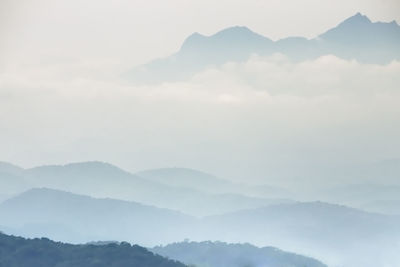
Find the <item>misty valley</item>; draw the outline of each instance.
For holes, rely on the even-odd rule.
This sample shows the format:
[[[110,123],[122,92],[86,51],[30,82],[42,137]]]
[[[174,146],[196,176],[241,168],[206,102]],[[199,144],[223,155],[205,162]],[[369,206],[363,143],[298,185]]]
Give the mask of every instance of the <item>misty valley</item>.
[[[60,27],[73,27],[78,33],[81,25],[92,25],[78,39],[108,31],[109,35],[91,47],[97,57],[117,38],[118,31],[107,24],[101,28],[88,17],[75,25],[75,17],[67,22],[48,11],[35,18],[39,26],[24,37],[34,41],[45,27],[51,54],[37,52],[40,61],[0,65],[0,248],[0,267],[337,267],[400,267],[400,32],[398,22],[374,22],[367,16],[357,13],[313,38],[295,36],[273,40],[242,26],[229,27],[208,36],[195,32],[185,39],[178,50],[139,64],[121,64],[129,55],[118,55],[117,60],[94,61],[69,58],[57,44],[61,39],[58,28],[52,28],[52,20]],[[119,7],[113,18],[137,34],[142,33],[127,12]],[[16,54],[30,42],[0,48],[17,50]],[[49,9],[64,15],[62,9],[47,2]],[[98,10],[115,9],[102,3]],[[158,25],[169,22],[159,19],[152,22]],[[145,42],[137,37],[137,46]]]
[[[400,236],[400,211],[389,212],[366,208],[370,202],[370,194],[381,195],[380,201],[400,201],[400,187],[393,187],[391,195],[382,195],[381,188],[363,185],[350,185],[344,188],[331,188],[332,194],[325,193],[325,197],[318,196],[318,192],[294,192],[270,186],[237,184],[200,171],[180,168],[169,168],[148,170],[136,173],[130,173],[110,164],[99,162],[85,162],[65,165],[42,166],[29,169],[24,169],[4,162],[0,166],[1,193],[3,200],[0,205],[2,240],[11,243],[9,249],[19,256],[20,250],[13,251],[13,242],[24,244],[28,263],[41,255],[47,259],[46,252],[32,244],[40,244],[60,255],[54,258],[67,266],[80,266],[68,263],[66,255],[77,253],[81,245],[70,245],[37,239],[29,240],[12,238],[3,234],[36,238],[46,237],[55,241],[73,244],[86,244],[82,249],[95,254],[105,249],[129,259],[126,247],[120,245],[122,241],[146,247],[148,251],[185,264],[200,266],[326,266],[324,262],[347,266],[374,266],[380,258],[397,257],[397,247]],[[342,194],[353,195],[354,199],[347,199],[344,206]],[[121,262],[114,266],[124,266]]]

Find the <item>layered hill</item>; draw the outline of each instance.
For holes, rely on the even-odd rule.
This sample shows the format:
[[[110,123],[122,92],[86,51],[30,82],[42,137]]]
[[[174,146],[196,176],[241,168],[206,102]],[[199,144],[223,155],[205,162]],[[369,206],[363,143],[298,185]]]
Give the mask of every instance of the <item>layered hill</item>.
[[[232,243],[249,242],[260,247],[271,246],[317,258],[330,265],[337,266],[362,266],[366,267],[379,266],[399,261],[398,246],[400,239],[400,217],[366,212],[348,207],[318,202],[279,204],[262,208],[251,209],[203,218],[195,218],[173,211],[120,200],[100,199],[47,189],[34,189],[6,201],[0,204],[1,229],[9,233],[32,237],[46,236],[56,240],[78,243],[100,240],[124,240],[141,245],[152,246],[189,239],[198,241],[209,240],[217,240]]]
[[[45,236],[53,239],[76,243],[83,243],[95,240],[125,240],[145,245],[152,245],[162,243],[167,243],[185,238],[186,234],[194,219],[191,217],[175,211],[148,206],[133,202],[109,199],[98,199],[57,190],[43,189],[33,189],[7,200],[0,204],[0,211],[1,225],[7,228],[15,234],[31,237],[40,237]]]
[[[146,249],[136,245],[131,245],[125,242],[117,244],[97,245],[74,245],[56,242],[50,240],[45,238],[37,239],[26,239],[19,237],[5,235],[0,233],[0,266],[26,267],[31,266],[52,267],[56,266],[71,267],[104,267],[108,266],[121,267],[137,266],[146,267],[184,267],[185,265],[176,261],[170,260],[154,254]]]
[[[234,182],[219,178],[211,174],[196,170],[187,168],[179,168],[176,167],[172,168],[166,168],[152,169],[139,172],[135,174],[143,178],[170,186],[181,188],[189,188],[212,194],[240,194],[254,197],[263,198],[267,197],[272,198],[288,198],[293,197],[293,194],[287,190],[276,186],[260,185],[252,185]]]
[[[151,251],[163,256],[180,261],[191,266],[206,267],[244,267],[242,266],[255,267],[259,266],[272,267],[305,266],[310,267],[326,267],[326,265],[317,260],[307,257],[283,251],[273,247],[265,247],[259,248],[249,244],[230,244],[222,242],[214,242],[207,241],[203,242],[187,242],[175,243],[164,246],[158,246],[151,249]]]
[[[221,181],[215,178],[206,181],[204,176],[186,177],[188,184],[174,184],[173,179],[164,182],[156,179],[150,179],[147,175],[143,177],[125,171],[110,164],[99,162],[85,162],[62,165],[42,166],[24,170],[18,175],[0,172],[0,186],[3,182],[9,186],[18,182],[18,186],[13,186],[13,190],[5,188],[0,188],[0,192],[9,196],[34,187],[43,187],[66,191],[101,198],[112,198],[138,202],[163,208],[178,210],[194,216],[204,216],[229,212],[242,209],[260,207],[268,205],[289,202],[285,199],[278,198],[274,191],[270,190],[270,195],[266,194],[262,197],[249,196],[240,192],[240,186],[236,186],[236,191],[232,191],[228,186],[233,187],[228,181],[223,181],[228,190],[222,190]],[[221,190],[215,191],[203,190],[206,185],[212,188],[220,188]],[[173,173],[174,179],[182,181],[178,173]],[[197,180],[196,184],[193,179]]]
[[[400,237],[400,217],[365,212],[360,210],[321,202],[309,202],[307,203],[284,204],[257,209],[245,210],[224,215],[214,216],[204,219],[202,226],[205,230],[198,233],[208,233],[211,240],[222,240],[232,243],[242,242],[246,241],[260,246],[271,245],[290,251],[295,251],[304,255],[309,255],[320,259],[329,265],[338,266],[381,266],[386,263],[400,262],[400,258],[396,254]]]

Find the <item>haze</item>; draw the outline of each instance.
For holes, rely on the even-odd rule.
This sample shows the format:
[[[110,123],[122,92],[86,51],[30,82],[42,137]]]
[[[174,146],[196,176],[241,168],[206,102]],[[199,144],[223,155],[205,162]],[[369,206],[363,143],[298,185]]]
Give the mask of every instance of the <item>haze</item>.
[[[274,267],[400,267],[400,38],[400,6],[397,0],[373,1],[274,1],[120,1],[2,0],[0,4],[0,207],[0,266],[86,267],[97,266],[145,266]]]
[[[255,55],[244,63],[229,63],[204,70],[188,80],[150,85],[134,85],[121,78],[121,74],[135,66],[176,52],[186,37],[194,32],[210,35],[228,26],[243,25],[274,40],[289,36],[314,37],[359,11],[366,14],[374,21],[400,20],[398,1],[337,1],[328,3],[319,1],[236,1],[170,1],[166,2],[142,1],[59,1],[1,1],[1,30],[0,117],[0,159],[27,167],[92,160],[110,162],[131,171],[137,171],[150,168],[179,166],[204,170],[228,179],[260,183],[292,183],[300,177],[325,184],[332,170],[399,159],[400,109],[398,105],[400,63],[396,61],[383,65],[358,63],[329,55],[304,62],[293,62],[283,55],[264,57]]]

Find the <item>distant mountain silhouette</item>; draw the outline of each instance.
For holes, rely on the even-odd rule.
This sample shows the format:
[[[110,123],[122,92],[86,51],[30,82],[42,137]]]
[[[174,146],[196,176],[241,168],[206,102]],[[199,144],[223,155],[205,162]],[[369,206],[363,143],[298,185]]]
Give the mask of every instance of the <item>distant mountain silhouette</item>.
[[[19,187],[14,186],[11,194],[9,178],[10,174],[4,174],[0,173],[0,186],[3,182],[9,186],[0,189],[0,194],[5,194],[1,197],[4,199],[13,194],[20,193],[30,188],[39,187],[43,187],[55,189],[102,198],[112,198],[138,202],[163,208],[178,210],[191,215],[200,216],[204,216],[235,211],[241,209],[261,207],[266,205],[291,202],[286,199],[276,198],[276,193],[270,197],[266,194],[264,198],[247,196],[240,194],[240,187],[237,187],[235,193],[223,193],[226,192],[234,192],[231,190],[223,190],[213,193],[201,191],[199,187],[193,182],[193,186],[178,186],[142,177],[132,174],[110,164],[99,162],[84,162],[64,165],[43,166],[25,170],[18,176],[12,178],[12,181],[23,181]],[[201,184],[204,176],[192,177],[197,180],[197,185]],[[257,188],[252,191],[267,192],[267,187],[259,189]],[[219,187],[215,178],[214,188]],[[275,191],[270,189],[270,193]]]
[[[83,243],[95,240],[124,240],[147,245],[153,244],[166,243],[185,238],[185,228],[191,225],[193,218],[178,212],[144,205],[138,203],[109,199],[97,199],[85,196],[73,194],[61,191],[42,188],[43,189],[33,189],[6,201],[0,204],[0,211],[1,225],[14,230],[16,234],[22,234],[26,236],[35,237],[47,236],[53,239],[77,243]]]
[[[21,174],[19,173],[23,172],[23,168],[20,167],[10,163],[0,161],[0,172],[5,173],[14,174],[12,175]]]
[[[30,188],[31,186],[29,182],[24,179],[21,175],[24,170],[18,166],[8,163],[4,162],[0,162],[0,202],[10,197],[15,194],[17,194]]]
[[[397,179],[400,173],[399,160],[395,159],[375,163],[339,169],[334,173],[325,174],[326,179],[334,179],[341,181],[343,185],[335,187],[331,186],[325,190],[319,189],[314,192],[298,192],[292,193],[275,186],[238,184],[200,171],[182,168],[166,168],[149,170],[132,174],[108,163],[98,162],[86,162],[63,165],[43,166],[25,170],[8,163],[0,164],[0,202],[15,195],[23,192],[31,188],[43,187],[55,189],[101,198],[111,198],[137,202],[162,208],[172,209],[196,216],[206,216],[237,211],[243,209],[256,208],[283,203],[290,203],[294,199],[310,201],[318,200],[345,205],[377,212],[395,211],[392,204],[400,199],[400,190]],[[352,185],[346,184],[345,180],[358,182]],[[372,202],[378,203],[371,209],[367,208],[372,206]],[[382,185],[376,185],[377,179]],[[388,210],[383,206],[388,203]]]
[[[383,213],[387,214],[400,215],[400,199],[388,199],[386,200],[376,200],[363,203],[360,207],[361,208],[368,211],[375,212]]]
[[[387,63],[393,60],[400,59],[400,26],[394,21],[389,23],[379,22],[372,23],[369,18],[359,13],[341,23],[336,27],[318,36],[317,40],[321,43],[320,46],[323,52],[330,53],[342,58],[349,59],[355,59],[362,62],[371,63]]]
[[[400,238],[400,216],[393,216],[370,213],[348,207],[318,202],[282,204],[201,218],[194,218],[175,211],[162,209],[133,202],[109,199],[99,199],[48,189],[33,189],[0,204],[1,230],[11,234],[16,234],[31,237],[47,236],[56,240],[84,243],[99,240],[125,240],[142,245],[152,246],[174,242],[188,238],[192,240],[219,240],[232,243],[249,242],[258,246],[272,246],[317,258],[330,265],[363,267],[382,266],[384,258],[393,263],[400,260],[396,252],[398,242]]]
[[[319,202],[310,202],[308,203],[284,204],[262,208],[241,211],[223,215],[213,216],[203,219],[203,226],[207,231],[214,230],[207,238],[214,240],[222,240],[232,243],[243,242],[245,241],[262,246],[270,244],[285,250],[292,251],[318,258],[329,265],[336,266],[359,266],[370,267],[383,265],[384,260],[391,262],[399,262],[400,256],[395,256],[396,245],[400,238],[400,217],[369,213],[343,206]]]
[[[124,242],[118,244],[96,245],[74,245],[56,242],[50,240],[46,238],[28,239],[12,236],[8,236],[0,233],[0,266],[9,267],[53,267],[57,266],[64,267],[126,267],[130,266],[151,267],[184,267],[185,265],[176,261],[170,260],[154,254],[146,249],[142,247]]]
[[[347,19],[335,27],[320,35],[318,38],[328,42],[339,43],[346,45],[356,45],[362,48],[362,44],[371,46],[379,44],[395,45],[396,43],[400,41],[400,37],[399,26],[395,20],[389,23],[381,22],[377,22],[373,23],[367,16],[357,13],[357,14]]]
[[[254,197],[284,198],[288,198],[292,197],[292,193],[284,189],[275,186],[259,185],[254,186],[245,184],[241,184],[222,179],[210,174],[196,170],[185,168],[178,168],[163,168],[146,170],[136,173],[138,176],[157,182],[171,186],[194,189],[200,191],[215,194],[224,194],[228,193],[235,194],[241,194]]]
[[[264,266],[273,267],[304,266],[311,267],[326,267],[326,265],[317,260],[307,257],[283,251],[273,247],[267,247],[259,248],[249,244],[230,244],[222,242],[213,242],[207,241],[205,242],[187,242],[175,243],[164,246],[159,246],[150,250],[155,253],[184,263],[191,266],[224,267],[241,267],[245,266],[252,267]]]
[[[331,188],[315,193],[316,197],[327,202],[339,203],[350,206],[364,209],[365,210],[381,213],[396,214],[400,214],[400,205],[396,208],[396,203],[400,204],[400,186],[393,185],[371,184],[354,184],[350,185],[344,185]]]
[[[203,191],[205,192],[218,193],[225,189],[228,190],[223,193],[229,192],[232,183],[226,180],[220,179],[210,174],[195,170],[186,168],[161,168],[157,169],[152,169],[134,173],[140,177],[164,184],[172,186],[190,188]]]
[[[206,36],[196,33],[189,36],[183,43],[179,51],[169,57],[155,60],[147,64],[134,68],[123,76],[133,81],[140,83],[150,83],[168,81],[175,81],[187,79],[197,72],[201,71],[210,66],[217,66],[229,62],[242,62],[248,60],[252,54],[267,56],[276,53],[284,54],[294,61],[300,61],[314,59],[320,56],[331,54],[344,59],[354,59],[363,63],[370,63],[383,64],[400,59],[400,26],[394,21],[389,23],[381,22],[372,22],[365,16],[359,13],[345,20],[336,27],[329,30],[313,39],[308,39],[301,37],[288,37],[275,42],[244,27],[237,26],[225,29],[210,36]]]

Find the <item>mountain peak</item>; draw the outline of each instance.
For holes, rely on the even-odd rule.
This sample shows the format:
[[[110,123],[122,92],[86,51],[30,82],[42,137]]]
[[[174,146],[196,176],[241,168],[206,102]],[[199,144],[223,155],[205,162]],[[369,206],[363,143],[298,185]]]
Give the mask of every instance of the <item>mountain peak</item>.
[[[354,15],[350,17],[341,23],[342,24],[367,24],[371,23],[371,21],[367,16],[363,15],[359,12]]]
[[[211,36],[211,38],[222,38],[226,39],[233,38],[237,39],[246,38],[269,39],[249,29],[248,27],[244,26],[232,26],[234,27],[229,27],[222,30],[218,32]]]
[[[205,36],[197,32],[196,32],[192,33],[192,34],[188,36],[186,40],[193,39],[197,39],[204,38]]]
[[[212,56],[215,60],[214,64],[220,62],[224,63],[227,59],[227,58],[232,59],[232,57],[242,59],[247,58],[250,53],[249,50],[253,50],[256,47],[265,47],[265,45],[270,44],[272,41],[266,37],[254,32],[245,26],[232,26],[224,29],[212,35],[205,36],[196,32],[187,37],[179,50],[187,55],[193,52],[194,58],[198,57],[199,53],[205,55]],[[194,60],[192,56],[189,56],[190,60]],[[225,48],[229,46],[229,50]],[[228,54],[233,53],[234,55]]]
[[[255,33],[248,28],[249,27],[243,26],[235,25],[237,26],[232,26],[224,29],[216,33],[215,35],[229,33]]]
[[[351,39],[351,42],[356,42],[362,39],[366,42],[370,41],[371,37],[371,31],[374,31],[374,25],[368,17],[359,13],[358,13],[348,18],[335,27],[320,35],[319,38],[327,40],[334,42],[344,42],[342,41],[349,42]]]

